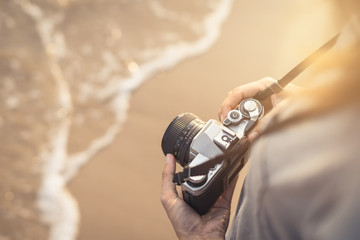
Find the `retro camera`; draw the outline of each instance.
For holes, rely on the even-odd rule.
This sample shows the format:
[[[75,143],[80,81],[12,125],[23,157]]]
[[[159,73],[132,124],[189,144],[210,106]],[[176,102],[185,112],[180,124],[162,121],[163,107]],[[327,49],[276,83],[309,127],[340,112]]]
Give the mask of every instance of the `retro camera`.
[[[338,38],[339,34],[337,34],[317,50],[306,58],[280,79],[272,84],[264,90],[257,93],[254,97],[243,100],[236,109],[229,112],[226,119],[221,123],[215,120],[210,120],[205,123],[196,116],[190,113],[179,114],[170,124],[164,134],[162,141],[162,149],[165,155],[169,153],[173,154],[180,165],[184,167],[183,172],[180,172],[175,175],[173,181],[181,186],[184,200],[196,211],[200,214],[205,214],[211,207],[228,186],[233,179],[245,164],[249,144],[246,138],[246,134],[254,127],[257,122],[264,114],[264,109],[260,102],[268,98],[272,95],[281,92],[285,86],[293,80],[316,60],[333,47]]]
[[[242,101],[237,108],[229,112],[225,120],[221,123],[212,119],[205,123],[196,116],[190,113],[184,113],[177,116],[170,124],[164,134],[162,141],[162,149],[165,155],[169,153],[173,154],[180,165],[184,167],[183,171],[176,174],[173,180],[176,184],[181,185],[184,201],[188,203],[192,208],[200,214],[205,214],[217,200],[244,165],[246,160],[246,156],[249,146],[246,135],[255,125],[258,120],[263,116],[264,110],[262,104],[256,99],[249,98]]]

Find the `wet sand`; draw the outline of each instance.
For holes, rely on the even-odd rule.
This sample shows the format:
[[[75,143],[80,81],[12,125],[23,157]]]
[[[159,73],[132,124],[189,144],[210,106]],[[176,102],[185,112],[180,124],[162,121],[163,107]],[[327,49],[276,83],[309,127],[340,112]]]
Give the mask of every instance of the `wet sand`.
[[[278,0],[271,3],[266,1],[235,1],[234,7],[230,16],[223,26],[223,31],[219,40],[206,54],[187,60],[170,70],[162,72],[150,79],[135,92],[130,103],[128,118],[121,132],[110,146],[96,155],[81,171],[69,186],[70,191],[78,201],[81,217],[78,239],[84,240],[101,239],[172,239],[176,237],[163,209],[160,202],[161,173],[164,161],[160,146],[162,136],[170,121],[178,114],[184,112],[192,112],[204,120],[217,117],[217,111],[226,93],[236,86],[267,76],[280,77],[294,65],[337,31],[337,27],[317,29],[325,22],[317,15],[304,15],[308,9],[296,1],[291,3]],[[234,210],[239,195],[241,181],[240,179],[233,200]],[[291,21],[297,22],[291,25]]]

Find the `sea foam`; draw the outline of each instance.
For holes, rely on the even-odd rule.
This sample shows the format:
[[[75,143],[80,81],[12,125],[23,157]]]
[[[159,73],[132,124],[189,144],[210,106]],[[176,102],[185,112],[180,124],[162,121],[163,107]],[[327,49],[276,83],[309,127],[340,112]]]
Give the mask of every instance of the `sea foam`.
[[[94,86],[81,83],[77,96],[73,96],[72,83],[68,77],[74,72],[73,68],[62,65],[61,61],[74,55],[68,45],[70,41],[65,33],[58,27],[64,20],[66,16],[61,10],[54,15],[44,11],[42,7],[28,1],[20,1],[16,3],[33,19],[49,62],[49,67],[55,81],[57,89],[57,98],[59,106],[58,114],[61,120],[56,130],[52,131],[49,136],[50,140],[49,146],[43,150],[41,157],[44,161],[42,172],[43,180],[39,190],[38,199],[38,205],[44,222],[50,226],[50,240],[68,240],[75,239],[78,231],[78,224],[80,220],[79,211],[76,201],[67,190],[66,184],[76,176],[82,166],[88,162],[97,152],[111,144],[116,136],[121,130],[123,124],[126,120],[129,107],[129,101],[133,93],[141,84],[159,71],[172,68],[185,59],[204,53],[213,45],[220,35],[222,24],[230,12],[233,0],[203,1],[209,10],[205,16],[199,21],[195,21],[183,14],[177,13],[176,9],[169,9],[160,1],[149,1],[148,8],[151,13],[158,18],[184,25],[199,35],[195,39],[189,40],[181,40],[173,33],[169,33],[163,36],[170,42],[163,47],[153,50],[149,49],[141,53],[142,61],[133,61],[126,65],[129,74],[113,74],[119,69],[124,68],[116,54],[105,49],[100,55],[104,58],[102,68],[98,70],[96,81],[101,81],[106,84],[94,91]],[[92,94],[97,100],[110,99],[108,107],[114,115],[114,121],[106,127],[102,134],[94,139],[84,148],[79,151],[69,153],[68,146],[71,133],[72,115],[77,114],[77,110],[74,106],[74,101],[87,101]],[[84,45],[82,52],[90,55],[93,50],[91,44]],[[112,35],[121,37],[121,33],[114,30]],[[110,45],[114,43],[110,40],[106,42]]]

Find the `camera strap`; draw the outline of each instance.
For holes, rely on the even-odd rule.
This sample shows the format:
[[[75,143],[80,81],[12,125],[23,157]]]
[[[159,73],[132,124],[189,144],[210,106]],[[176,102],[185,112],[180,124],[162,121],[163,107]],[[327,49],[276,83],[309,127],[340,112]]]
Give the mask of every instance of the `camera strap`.
[[[241,138],[237,145],[239,147],[233,147],[229,152],[222,154],[194,167],[189,167],[189,165],[188,165],[184,167],[182,172],[179,172],[175,174],[173,178],[173,182],[178,185],[187,181],[190,177],[204,175],[208,174],[209,170],[210,169],[215,167],[216,165],[228,160],[232,159],[237,158],[240,156],[245,156],[250,144],[249,143],[246,138]],[[242,159],[238,160],[242,161]]]
[[[224,160],[233,157],[231,156],[236,154],[234,152],[230,152],[230,153],[220,155],[208,161],[204,162],[204,163],[193,167],[189,167],[189,165],[188,165],[184,167],[182,172],[179,172],[175,174],[173,178],[173,182],[178,185],[187,181],[190,177],[204,175],[208,174],[209,170],[210,169],[214,167],[215,167],[215,165],[220,163],[224,161]]]
[[[266,99],[272,95],[281,92],[286,85],[292,81],[300,74],[312,64],[332,48],[336,42],[340,34],[337,34],[327,42],[314,52],[297,65],[284,76],[279,80],[270,85],[269,87],[262,91],[257,93],[254,97],[256,99],[260,101],[262,101]]]

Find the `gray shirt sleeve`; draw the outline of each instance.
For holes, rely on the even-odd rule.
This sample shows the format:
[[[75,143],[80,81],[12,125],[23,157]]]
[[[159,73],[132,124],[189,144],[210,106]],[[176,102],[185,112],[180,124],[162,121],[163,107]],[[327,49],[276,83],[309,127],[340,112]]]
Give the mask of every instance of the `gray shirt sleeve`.
[[[324,115],[306,120],[259,139],[251,150],[250,167],[243,188],[235,218],[226,239],[322,239],[326,240],[339,239],[360,239],[360,128],[358,122],[360,115],[359,110],[352,108]]]

